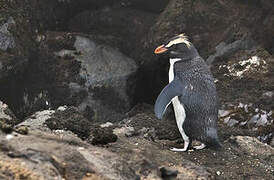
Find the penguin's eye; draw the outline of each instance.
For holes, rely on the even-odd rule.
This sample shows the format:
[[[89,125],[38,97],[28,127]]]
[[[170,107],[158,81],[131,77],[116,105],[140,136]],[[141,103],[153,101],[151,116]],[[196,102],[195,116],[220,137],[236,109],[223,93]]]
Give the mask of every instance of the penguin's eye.
[[[177,49],[178,48],[178,44],[175,44],[171,46],[170,49]]]

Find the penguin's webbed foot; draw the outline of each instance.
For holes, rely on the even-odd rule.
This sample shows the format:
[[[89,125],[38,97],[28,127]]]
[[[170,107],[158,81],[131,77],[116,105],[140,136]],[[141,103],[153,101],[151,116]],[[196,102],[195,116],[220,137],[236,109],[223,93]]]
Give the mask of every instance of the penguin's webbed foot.
[[[170,148],[171,151],[178,152],[184,152],[188,150],[190,143],[191,145],[192,139],[191,141],[188,137],[184,139],[184,148]]]
[[[187,151],[187,148],[170,148],[171,151],[178,152],[183,152]]]
[[[194,146],[192,147],[197,150],[201,150],[205,148],[207,146],[204,144],[200,144],[202,145]]]

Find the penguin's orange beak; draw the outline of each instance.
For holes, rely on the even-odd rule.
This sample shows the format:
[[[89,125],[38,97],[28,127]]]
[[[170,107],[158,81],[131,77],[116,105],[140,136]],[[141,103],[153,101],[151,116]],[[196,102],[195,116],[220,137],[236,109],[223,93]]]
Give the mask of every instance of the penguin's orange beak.
[[[160,54],[166,52],[168,49],[163,46],[165,45],[160,45],[162,46],[158,46],[155,50],[154,53],[156,54]]]

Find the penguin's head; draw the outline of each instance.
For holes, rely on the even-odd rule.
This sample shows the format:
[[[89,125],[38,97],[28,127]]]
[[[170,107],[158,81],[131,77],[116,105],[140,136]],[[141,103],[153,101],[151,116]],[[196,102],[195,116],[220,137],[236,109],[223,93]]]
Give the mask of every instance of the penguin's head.
[[[170,39],[165,43],[157,47],[154,52],[156,54],[166,54],[171,58],[176,58],[187,59],[195,57],[199,55],[196,49],[193,45],[188,39],[188,37],[184,34],[180,34]]]

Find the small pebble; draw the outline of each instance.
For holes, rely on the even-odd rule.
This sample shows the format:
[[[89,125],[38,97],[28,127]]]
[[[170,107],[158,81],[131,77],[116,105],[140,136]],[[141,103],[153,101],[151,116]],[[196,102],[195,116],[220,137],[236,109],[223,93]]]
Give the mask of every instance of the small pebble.
[[[163,179],[175,179],[177,177],[178,171],[176,170],[171,169],[163,167],[160,168],[161,176]]]
[[[113,126],[113,123],[109,122],[107,122],[105,123],[100,125],[101,128],[109,127]]]
[[[64,111],[69,107],[65,106],[59,106],[57,110],[60,111]]]
[[[16,128],[15,131],[20,134],[25,135],[27,135],[29,132],[28,128],[25,126],[20,126]]]
[[[10,134],[8,134],[7,136],[6,134],[6,139],[9,140],[13,138],[14,138],[14,136]]]

